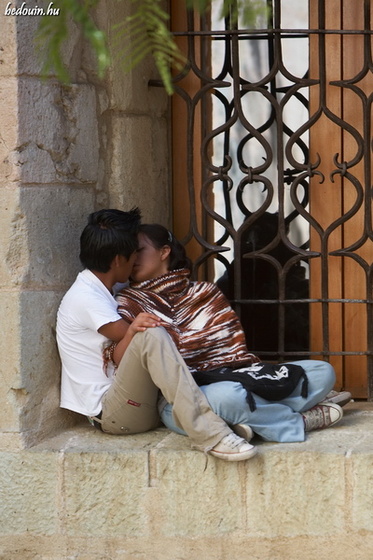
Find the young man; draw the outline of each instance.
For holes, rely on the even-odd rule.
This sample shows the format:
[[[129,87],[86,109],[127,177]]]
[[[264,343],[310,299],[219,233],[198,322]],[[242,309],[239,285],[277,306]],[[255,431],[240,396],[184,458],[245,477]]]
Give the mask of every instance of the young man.
[[[137,232],[140,221],[140,213],[137,208],[127,212],[110,209],[96,212],[90,215],[80,240],[80,260],[85,268],[65,295],[58,310],[57,323],[57,342],[62,363],[61,402],[62,407],[92,418],[96,426],[104,432],[112,434],[130,434],[148,431],[159,426],[159,416],[157,406],[160,391],[166,400],[173,405],[174,420],[191,438],[193,447],[225,460],[236,461],[249,459],[256,454],[256,449],[244,439],[236,435],[228,425],[212,411],[206,398],[193,379],[186,365],[166,331],[161,327],[159,318],[151,313],[140,313],[131,324],[126,323],[117,312],[117,304],[114,298],[114,285],[127,281],[132,269],[137,247]],[[113,340],[123,355],[116,372],[111,362],[104,368],[103,352]]]

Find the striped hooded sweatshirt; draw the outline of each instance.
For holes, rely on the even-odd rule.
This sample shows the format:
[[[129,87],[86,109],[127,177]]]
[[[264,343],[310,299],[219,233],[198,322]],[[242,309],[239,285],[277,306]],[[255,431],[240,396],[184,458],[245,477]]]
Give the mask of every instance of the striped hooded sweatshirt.
[[[141,312],[153,313],[162,319],[162,324],[167,330],[192,373],[198,371],[208,371],[222,366],[237,367],[259,361],[256,356],[248,352],[245,341],[245,336],[238,318],[225,297],[215,284],[204,282],[194,282],[190,280],[190,271],[186,269],[179,269],[150,280],[132,284],[117,294],[118,312],[128,323]]]

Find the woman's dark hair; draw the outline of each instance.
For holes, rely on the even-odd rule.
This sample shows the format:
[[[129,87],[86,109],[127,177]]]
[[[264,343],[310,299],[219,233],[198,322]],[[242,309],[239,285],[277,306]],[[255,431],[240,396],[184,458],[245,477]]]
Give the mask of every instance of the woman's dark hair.
[[[170,262],[169,265],[169,270],[175,270],[185,268],[192,270],[192,262],[187,256],[184,246],[178,241],[172,233],[163,226],[159,224],[142,224],[139,228],[139,232],[146,236],[155,248],[160,249],[166,245],[170,247],[171,251],[169,257]]]
[[[134,208],[127,212],[114,209],[106,209],[100,210],[89,215],[88,222],[81,235],[80,240],[80,260],[84,267],[99,272],[108,272],[111,264],[116,255],[123,255],[127,260],[138,247],[138,240],[137,235],[141,217],[140,212],[138,208]]]

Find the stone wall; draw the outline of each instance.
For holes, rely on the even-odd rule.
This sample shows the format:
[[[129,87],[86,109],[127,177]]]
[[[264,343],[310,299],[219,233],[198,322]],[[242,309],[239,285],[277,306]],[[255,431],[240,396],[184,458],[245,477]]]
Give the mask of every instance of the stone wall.
[[[0,453],[0,560],[325,560],[371,560],[373,556],[373,433],[371,429],[373,417],[373,403],[356,404],[346,405],[344,419],[331,429],[310,433],[305,442],[285,444],[266,443],[254,438],[260,452],[248,462],[229,463],[190,449],[190,439],[161,428],[148,433],[129,436],[109,436],[86,424],[66,431],[26,451]]]
[[[80,269],[78,258],[79,235],[90,212],[105,207],[128,209],[136,205],[142,209],[144,220],[170,224],[170,200],[168,137],[168,98],[161,88],[149,88],[148,81],[157,75],[150,60],[126,75],[115,59],[104,80],[97,79],[95,58],[72,22],[71,34],[64,47],[64,59],[70,71],[71,85],[62,85],[51,75],[41,80],[41,63],[34,49],[33,40],[39,17],[5,14],[5,9],[0,14],[1,45],[0,54],[0,215],[1,232],[0,253],[0,319],[2,336],[0,343],[0,449],[15,449],[34,444],[55,431],[76,421],[75,416],[59,409],[59,361],[54,338],[55,315],[59,302]],[[96,16],[99,26],[111,34],[111,28],[130,7],[128,2],[101,1]]]

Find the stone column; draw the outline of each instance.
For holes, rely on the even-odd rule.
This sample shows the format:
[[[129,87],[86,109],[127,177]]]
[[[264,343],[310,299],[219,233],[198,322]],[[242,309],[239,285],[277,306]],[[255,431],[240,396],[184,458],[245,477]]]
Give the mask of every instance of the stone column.
[[[137,204],[142,208],[145,219],[169,224],[168,179],[167,98],[161,90],[151,91],[147,83],[155,70],[149,61],[128,76],[113,65],[104,81],[96,78],[94,57],[75,26],[71,23],[71,34],[64,48],[64,58],[70,70],[72,83],[64,86],[51,75],[41,80],[41,66],[33,46],[33,38],[40,18],[28,15],[6,15],[4,7],[0,17],[1,42],[0,55],[0,296],[0,377],[0,449],[15,449],[32,445],[56,431],[78,420],[78,416],[59,409],[59,384],[60,364],[55,342],[55,317],[60,300],[80,269],[78,258],[80,233],[90,212],[108,206],[127,209]],[[126,3],[102,2],[96,20],[109,31]]]

